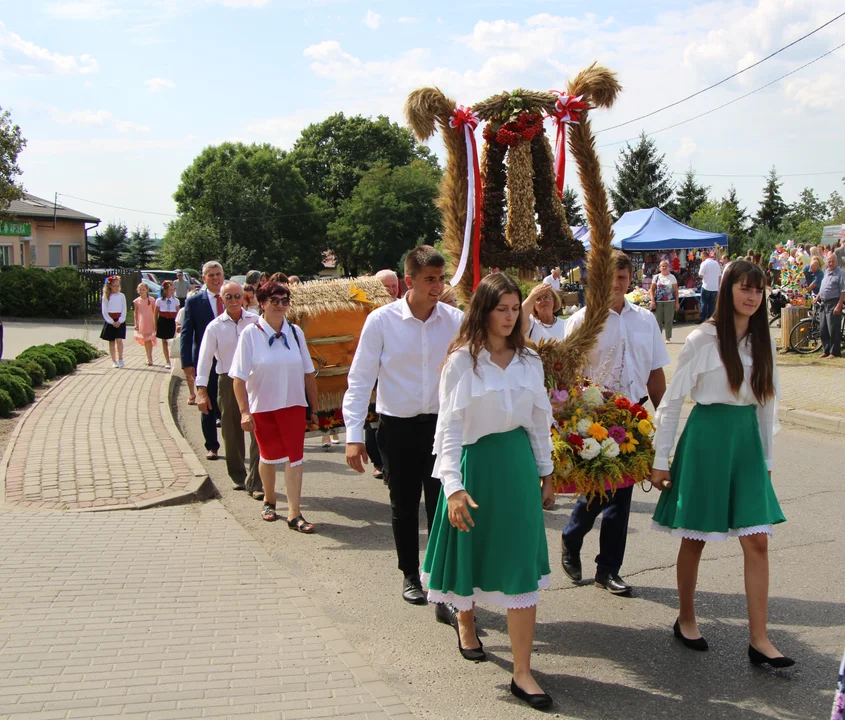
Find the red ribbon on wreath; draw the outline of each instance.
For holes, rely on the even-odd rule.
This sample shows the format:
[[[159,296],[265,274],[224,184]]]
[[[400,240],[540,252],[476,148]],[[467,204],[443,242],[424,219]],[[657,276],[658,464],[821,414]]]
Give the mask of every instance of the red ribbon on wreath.
[[[559,198],[563,198],[566,146],[566,124],[580,124],[580,113],[588,108],[587,104],[582,101],[582,96],[573,96],[554,90],[549,92],[558,98],[553,112],[550,116],[557,127],[554,166],[556,185]]]
[[[463,132],[466,141],[468,172],[466,221],[463,248],[458,267],[451,281],[451,286],[456,286],[462,278],[471,250],[473,262],[473,291],[480,282],[480,242],[482,195],[482,188],[478,154],[474,132],[480,121],[477,115],[469,107],[457,106],[452,112],[448,124],[458,133]]]

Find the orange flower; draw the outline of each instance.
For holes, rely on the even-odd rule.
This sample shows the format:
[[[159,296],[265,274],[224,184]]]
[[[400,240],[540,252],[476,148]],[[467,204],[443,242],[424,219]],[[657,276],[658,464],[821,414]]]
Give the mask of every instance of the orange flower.
[[[588,432],[589,436],[600,442],[608,438],[608,432],[606,428],[599,423],[594,423],[589,427]]]

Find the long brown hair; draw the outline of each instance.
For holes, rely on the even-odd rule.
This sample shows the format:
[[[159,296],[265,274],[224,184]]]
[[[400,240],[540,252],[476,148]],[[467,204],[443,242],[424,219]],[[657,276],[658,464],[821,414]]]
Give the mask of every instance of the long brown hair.
[[[510,293],[517,294],[520,307],[519,316],[513,329],[507,340],[508,346],[515,349],[520,358],[526,352],[525,338],[522,332],[522,294],[518,284],[506,274],[499,272],[487,276],[480,282],[471,299],[456,337],[450,345],[447,356],[466,345],[473,361],[473,369],[477,369],[477,359],[487,340],[487,317],[498,305],[502,296]]]
[[[752,359],[751,388],[759,404],[764,404],[775,395],[773,376],[773,358],[765,299],[766,279],[764,271],[756,264],[741,259],[733,262],[722,279],[712,322],[716,328],[719,351],[733,394],[738,395],[744,379],[744,371],[740,356],[735,323],[735,312],[733,300],[733,286],[738,282],[762,290],[764,298],[756,312],[750,317],[746,341],[750,342]]]

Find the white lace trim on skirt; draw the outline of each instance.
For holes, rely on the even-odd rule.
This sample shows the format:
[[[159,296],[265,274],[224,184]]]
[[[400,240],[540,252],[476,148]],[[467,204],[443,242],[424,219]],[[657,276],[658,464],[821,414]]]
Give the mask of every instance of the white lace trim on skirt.
[[[661,532],[665,533],[677,538],[683,538],[700,541],[723,541],[733,537],[740,537],[758,534],[766,534],[770,536],[774,536],[774,526],[770,524],[741,528],[731,529],[727,532],[707,532],[682,528],[677,528],[673,529],[660,525],[656,521],[652,521],[652,529]]]
[[[452,592],[445,593],[429,589],[427,594],[429,602],[436,603],[448,603],[453,605],[460,611],[467,611],[472,609],[473,603],[478,602],[488,603],[508,609],[523,609],[538,605],[538,591],[549,588],[551,576],[545,575],[540,578],[537,591],[516,595],[508,595],[498,591],[484,591],[475,587],[471,596],[459,596]],[[427,586],[430,579],[430,574],[424,572],[421,577],[423,583]]]

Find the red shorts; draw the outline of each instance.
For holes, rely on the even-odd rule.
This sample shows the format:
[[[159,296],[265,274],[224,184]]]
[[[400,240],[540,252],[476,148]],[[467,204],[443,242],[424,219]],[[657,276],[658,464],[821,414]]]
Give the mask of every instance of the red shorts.
[[[281,464],[289,462],[292,467],[303,463],[305,428],[305,408],[301,406],[294,406],[270,411],[253,413],[255,425],[254,435],[259,448],[260,460],[266,464]]]

